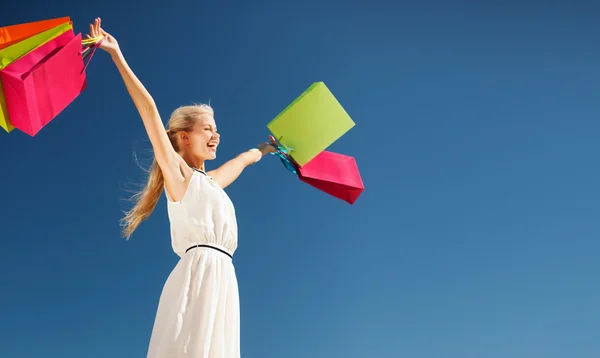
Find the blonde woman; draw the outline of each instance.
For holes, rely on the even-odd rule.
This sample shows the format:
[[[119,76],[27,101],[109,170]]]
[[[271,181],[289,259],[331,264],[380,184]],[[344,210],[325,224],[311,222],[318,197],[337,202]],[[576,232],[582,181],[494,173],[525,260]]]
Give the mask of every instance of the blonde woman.
[[[184,106],[174,110],[168,122],[168,130],[164,127],[153,99],[128,66],[115,38],[103,31],[99,17],[91,24],[89,37],[105,36],[100,48],[110,54],[140,115],[152,145],[155,157],[146,187],[136,196],[137,202],[124,218],[124,236],[128,238],[143,220],[149,217],[162,193],[166,193],[171,232],[172,248],[181,258],[165,283],[160,298],[148,351],[147,358],[240,358],[240,318],[238,288],[232,256],[237,246],[237,223],[233,204],[223,189],[235,180],[246,167],[258,161],[266,154],[275,150],[270,144],[264,143],[239,155],[212,172],[205,172],[205,161],[215,159],[220,137],[215,124],[213,109],[207,105]]]

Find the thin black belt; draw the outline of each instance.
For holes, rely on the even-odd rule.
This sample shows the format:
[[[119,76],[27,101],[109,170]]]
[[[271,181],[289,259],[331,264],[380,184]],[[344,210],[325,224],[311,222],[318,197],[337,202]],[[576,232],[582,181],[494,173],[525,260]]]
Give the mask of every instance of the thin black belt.
[[[195,245],[188,248],[185,252],[186,253],[190,250],[195,248],[202,247],[212,248],[213,249],[221,252],[232,258],[232,255],[225,251],[216,247],[210,245],[206,245],[200,244],[199,245]]]

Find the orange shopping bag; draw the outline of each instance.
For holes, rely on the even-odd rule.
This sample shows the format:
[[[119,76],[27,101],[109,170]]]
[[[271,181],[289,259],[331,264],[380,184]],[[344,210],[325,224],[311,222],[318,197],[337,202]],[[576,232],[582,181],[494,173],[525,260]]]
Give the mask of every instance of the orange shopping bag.
[[[38,21],[2,27],[0,27],[0,49],[5,48],[15,43],[40,33],[60,25],[67,22],[72,23],[69,16],[65,17]]]

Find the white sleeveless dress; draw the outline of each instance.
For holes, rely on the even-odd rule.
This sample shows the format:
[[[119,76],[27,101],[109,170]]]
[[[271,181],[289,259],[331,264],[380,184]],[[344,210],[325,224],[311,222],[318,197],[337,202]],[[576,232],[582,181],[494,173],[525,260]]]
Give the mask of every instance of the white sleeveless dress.
[[[160,297],[148,350],[147,358],[240,358],[240,318],[238,285],[234,266],[230,257],[217,248],[233,256],[237,246],[237,223],[233,204],[223,189],[203,172],[194,171],[187,190],[181,201],[175,202],[166,193],[171,232],[171,239],[174,252],[181,258],[167,279]],[[186,253],[187,249],[198,244],[209,245],[215,248],[199,247],[191,249]]]

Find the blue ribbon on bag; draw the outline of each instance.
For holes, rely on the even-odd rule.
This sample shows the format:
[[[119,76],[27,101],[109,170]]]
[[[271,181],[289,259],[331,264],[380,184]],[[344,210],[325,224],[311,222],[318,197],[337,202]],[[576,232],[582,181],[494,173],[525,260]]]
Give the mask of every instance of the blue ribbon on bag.
[[[298,166],[288,153],[294,149],[289,149],[283,145],[278,142],[273,136],[270,136],[269,139],[270,144],[275,148],[276,152],[270,154],[278,156],[286,169],[295,174],[298,174]]]

